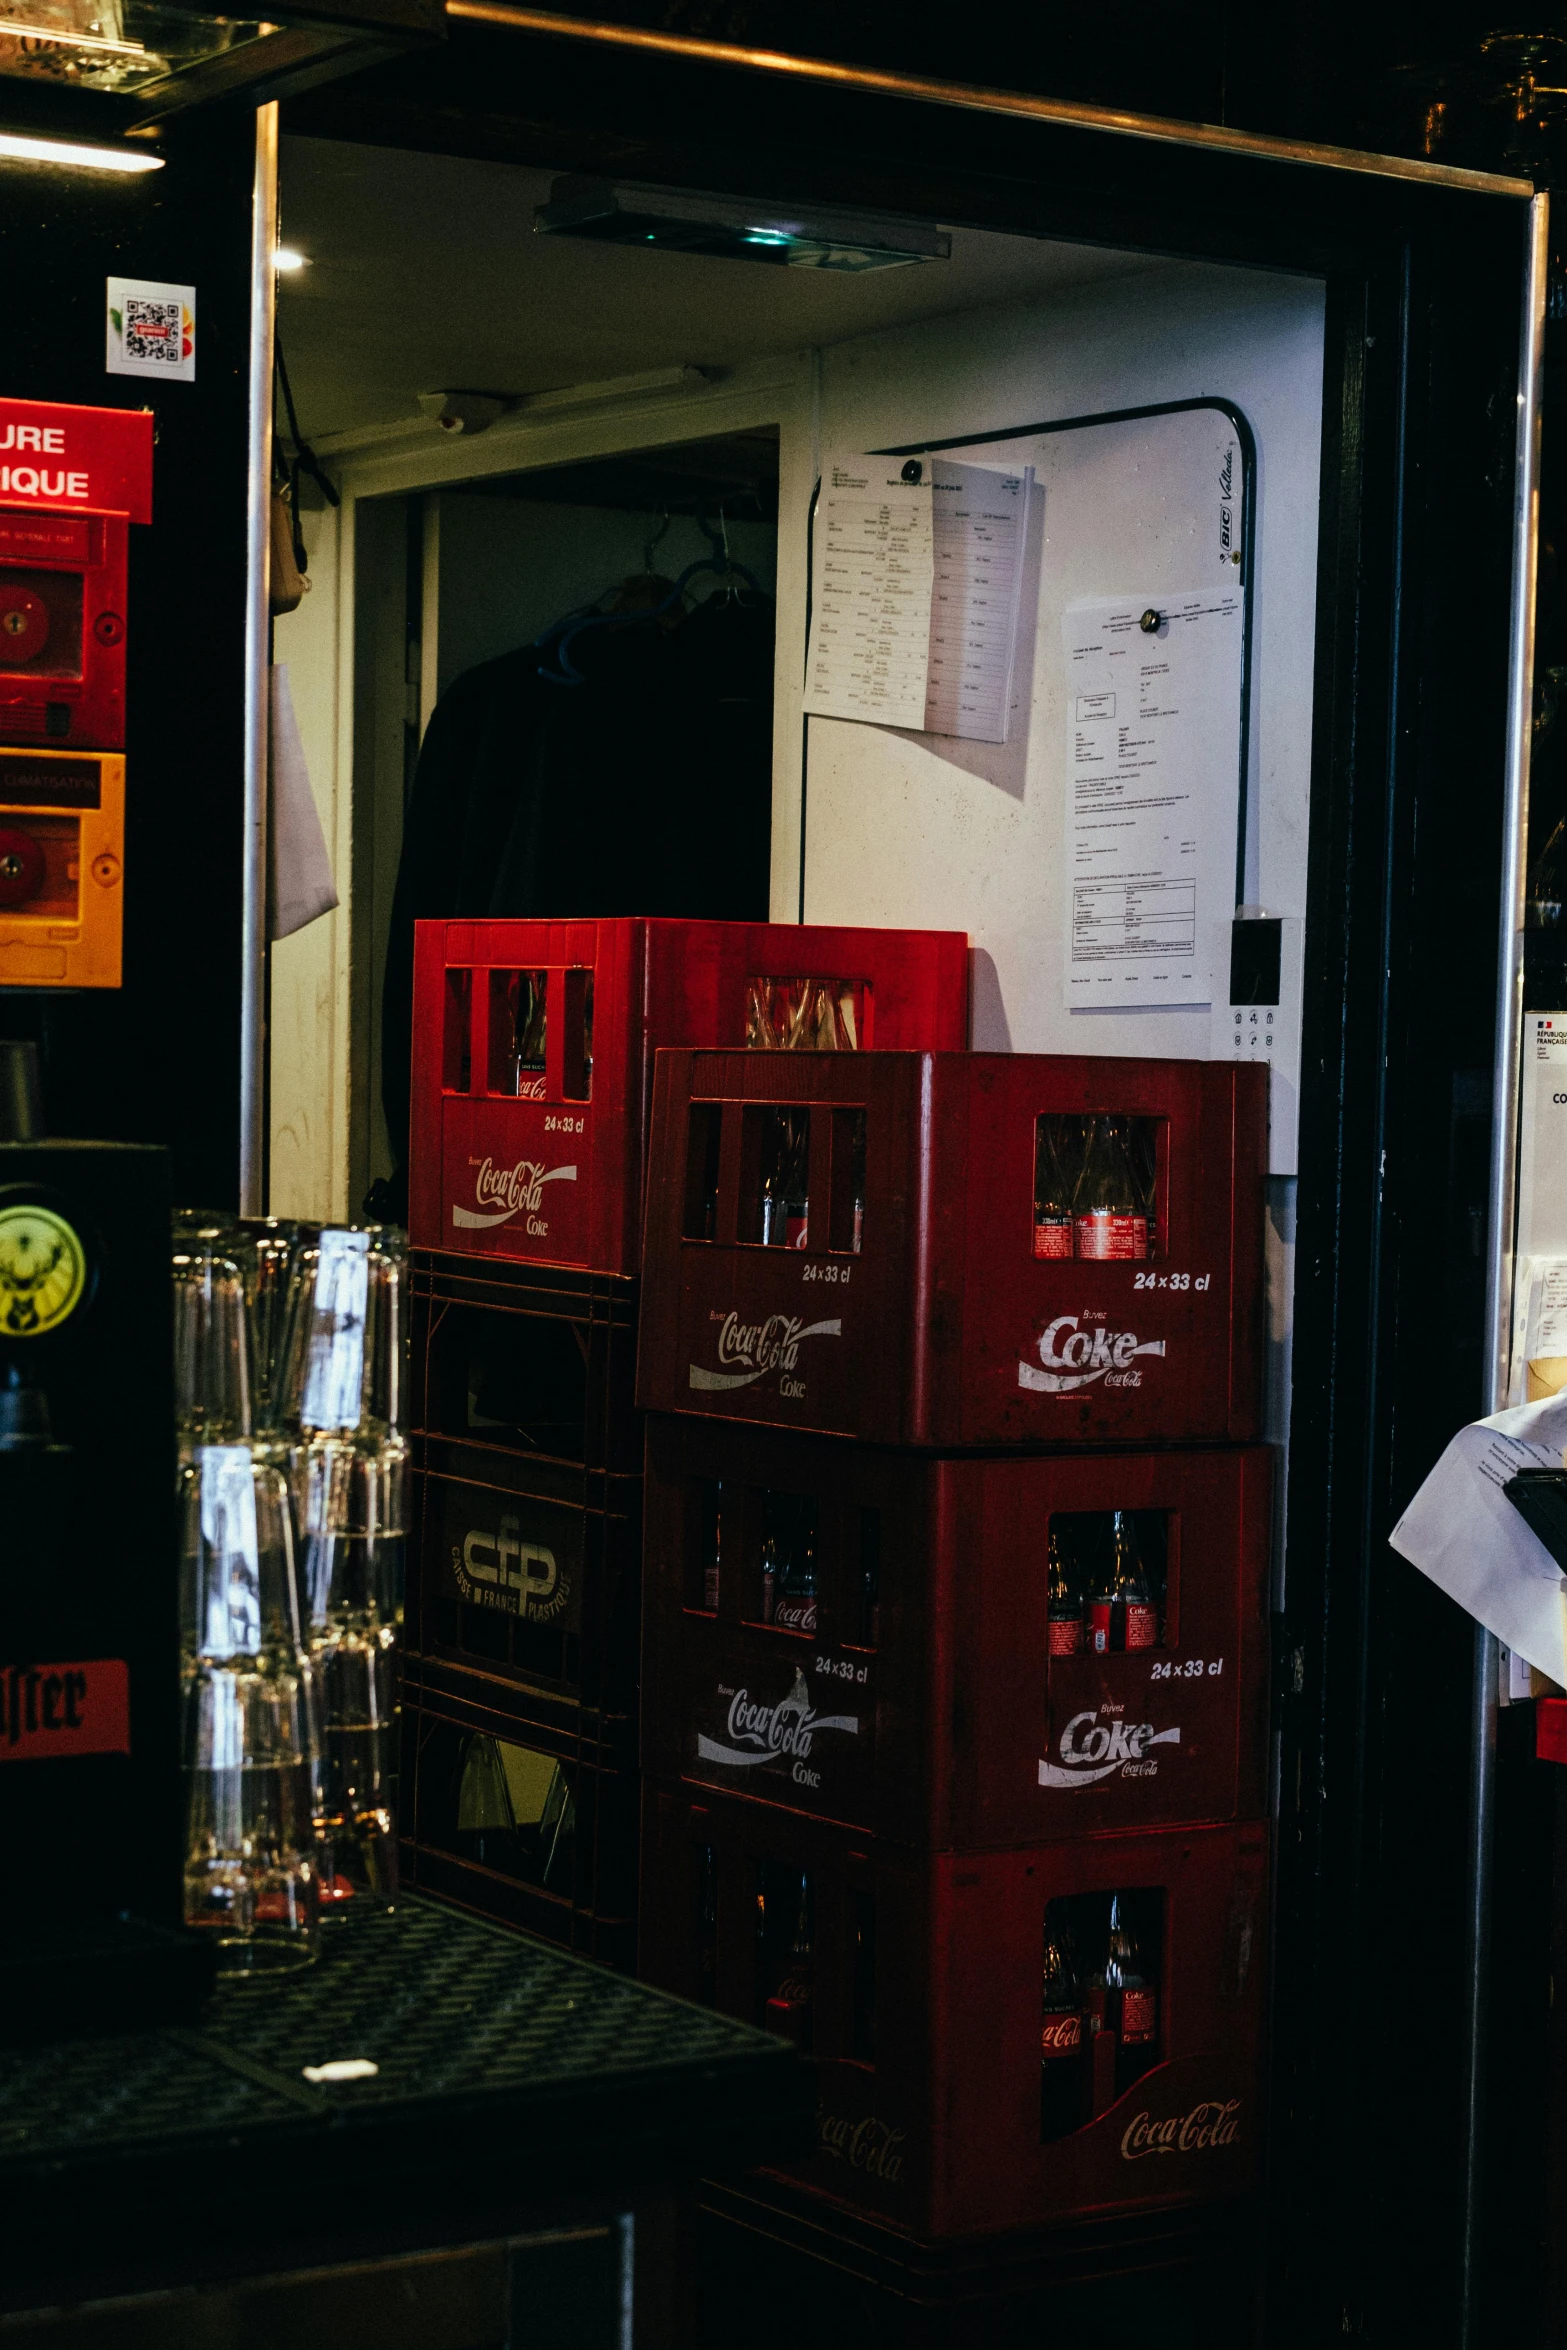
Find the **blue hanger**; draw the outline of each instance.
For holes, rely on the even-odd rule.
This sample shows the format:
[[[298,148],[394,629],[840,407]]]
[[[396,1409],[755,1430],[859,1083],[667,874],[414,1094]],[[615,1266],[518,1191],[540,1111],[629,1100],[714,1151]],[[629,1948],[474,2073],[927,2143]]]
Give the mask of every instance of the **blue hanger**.
[[[535,640],[536,649],[551,649],[558,667],[552,670],[541,660],[537,674],[551,685],[575,687],[588,682],[570,659],[570,647],[578,636],[593,629],[643,625],[658,619],[681,601],[691,580],[705,573],[742,582],[761,598],[767,593],[753,572],[730,556],[722,517],[716,530],[703,513],[694,518],[713,549],[713,554],[696,559],[683,570],[667,595],[658,605],[637,613],[570,615],[552,625]]]

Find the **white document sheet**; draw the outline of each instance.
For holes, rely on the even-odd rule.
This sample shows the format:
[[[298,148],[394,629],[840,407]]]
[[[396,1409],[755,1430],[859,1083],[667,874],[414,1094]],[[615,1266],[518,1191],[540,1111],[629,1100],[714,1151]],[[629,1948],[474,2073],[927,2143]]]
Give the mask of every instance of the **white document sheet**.
[[[1567,1012],[1530,1011],[1525,1014],[1522,1044],[1517,1245],[1520,1256],[1567,1256]]]
[[[1558,1367],[1567,1355],[1567,1257],[1523,1257],[1515,1261],[1514,1318],[1508,1402],[1515,1405],[1541,1399],[1543,1391],[1557,1392]],[[1530,1394],[1531,1366],[1534,1392]]]
[[[811,633],[804,704],[805,712],[977,740],[1004,742],[1008,729],[1018,608],[1025,560],[1031,471],[1007,474],[939,459],[918,461],[918,479],[903,479],[905,460],[850,456],[827,462],[814,524]]]
[[[1558,1684],[1567,1684],[1567,1578],[1503,1493],[1505,1482],[1524,1467],[1561,1468],[1567,1439],[1567,1395],[1504,1411],[1462,1429],[1445,1450],[1390,1537],[1391,1545],[1515,1653]]]
[[[1213,938],[1234,904],[1241,717],[1242,601],[1239,589],[1154,597],[1136,596],[1072,607],[1061,618],[1067,675],[1067,806],[1065,1002],[1072,1008],[1214,1002]],[[1151,633],[1140,625],[1148,610],[1160,616]]]

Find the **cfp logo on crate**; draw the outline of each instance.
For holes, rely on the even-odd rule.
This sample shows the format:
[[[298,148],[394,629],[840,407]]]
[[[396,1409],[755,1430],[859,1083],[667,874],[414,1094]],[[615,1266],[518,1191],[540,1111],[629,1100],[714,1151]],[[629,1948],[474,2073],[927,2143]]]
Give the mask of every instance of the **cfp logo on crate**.
[[[465,1229],[489,1229],[507,1224],[520,1215],[526,1216],[525,1230],[531,1237],[547,1237],[550,1227],[541,1214],[544,1185],[555,1182],[577,1180],[576,1164],[547,1168],[537,1162],[520,1160],[510,1167],[498,1166],[488,1155],[481,1160],[470,1158],[468,1164],[477,1169],[474,1186],[475,1208],[453,1203],[451,1212],[453,1225]]]
[[[1108,1389],[1141,1387],[1143,1374],[1135,1359],[1166,1356],[1165,1339],[1140,1340],[1135,1333],[1109,1330],[1104,1314],[1086,1311],[1079,1315],[1061,1315],[1050,1321],[1037,1341],[1038,1366],[1024,1359],[1018,1364],[1018,1385],[1028,1391],[1066,1395],[1102,1380]]]
[[[858,1715],[822,1715],[815,1710],[802,1671],[796,1666],[793,1686],[785,1697],[773,1705],[753,1698],[747,1687],[731,1692],[720,1683],[716,1693],[719,1702],[729,1696],[724,1741],[699,1733],[696,1743],[698,1759],[741,1771],[767,1765],[785,1771],[796,1786],[819,1790],[822,1774],[810,1762],[816,1737],[829,1731],[857,1737],[860,1725]]]
[[[1201,2101],[1184,2114],[1155,2119],[1145,2108],[1128,2123],[1120,2142],[1121,2159],[1131,2161],[1151,2156],[1180,2155],[1218,2150],[1234,2144],[1240,2131],[1241,2099]]]
[[[503,1514],[496,1528],[474,1527],[449,1545],[453,1576],[464,1599],[545,1624],[558,1620],[570,1605],[573,1590],[569,1575],[563,1574],[554,1551],[542,1544],[522,1540],[520,1518]]]
[[[734,1310],[723,1316],[715,1310],[710,1319],[719,1323],[717,1354],[720,1368],[716,1370],[693,1364],[689,1365],[689,1388],[701,1392],[721,1392],[747,1387],[777,1370],[779,1395],[797,1400],[806,1394],[805,1379],[795,1375],[800,1348],[808,1339],[842,1336],[841,1317],[805,1324],[800,1317],[776,1314],[755,1325],[742,1324]]]
[[[1099,1710],[1078,1712],[1063,1728],[1058,1746],[1059,1763],[1043,1759],[1038,1764],[1039,1786],[1055,1789],[1081,1789],[1118,1773],[1133,1777],[1154,1776],[1158,1762],[1149,1751],[1159,1745],[1179,1745],[1181,1735],[1179,1725],[1156,1731],[1151,1723],[1130,1724],[1113,1717],[1101,1720]]]

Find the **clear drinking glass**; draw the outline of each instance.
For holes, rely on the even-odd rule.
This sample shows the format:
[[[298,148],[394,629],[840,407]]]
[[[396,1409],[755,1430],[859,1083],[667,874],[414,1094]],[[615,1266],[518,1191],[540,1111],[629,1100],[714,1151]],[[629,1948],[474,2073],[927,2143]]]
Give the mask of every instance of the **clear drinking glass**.
[[[295,1447],[291,1463],[294,1506],[301,1542],[301,1588],[320,1732],[313,1800],[325,1914],[360,1896],[390,1906],[398,1891],[395,1804],[399,1705],[397,1645],[402,1620],[407,1452],[400,1436],[324,1434]]]
[[[407,1336],[407,1274],[404,1235],[393,1226],[328,1227],[296,1251],[290,1273],[278,1391],[278,1424],[295,1437],[330,1431],[393,1432],[401,1425]]]
[[[320,1231],[319,1225],[275,1218],[243,1218],[237,1222],[234,1254],[240,1267],[250,1321],[254,1426],[259,1432],[276,1428],[282,1399],[280,1389],[288,1301],[294,1267],[302,1250],[317,1243]]]
[[[183,1210],[174,1220],[172,1263],[176,1422],[183,1458],[200,1446],[248,1439],[253,1426],[249,1324],[243,1278],[236,1250],[239,1229],[232,1219]]]
[[[184,1921],[216,1940],[223,1972],[257,1972],[307,1964],[315,1955],[319,1892],[311,1812],[313,1738],[311,1668],[302,1651],[287,1481],[259,1447],[200,1445],[181,1472],[186,1809]]]

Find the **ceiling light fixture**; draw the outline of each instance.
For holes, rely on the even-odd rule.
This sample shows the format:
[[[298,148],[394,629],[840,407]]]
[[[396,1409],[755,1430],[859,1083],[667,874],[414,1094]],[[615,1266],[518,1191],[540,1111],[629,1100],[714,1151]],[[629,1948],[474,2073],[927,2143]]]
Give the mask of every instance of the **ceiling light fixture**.
[[[282,273],[290,273],[307,266],[307,257],[295,249],[280,246],[274,249],[273,262],[275,270]]]
[[[691,254],[742,259],[771,265],[852,273],[950,259],[951,235],[937,228],[891,216],[821,212],[803,216],[773,215],[749,202],[606,182],[567,174],[552,183],[549,202],[535,210],[535,232],[619,245],[652,246]]]
[[[0,158],[49,164],[64,168],[140,173],[164,168],[164,157],[122,148],[101,147],[0,132]]]

